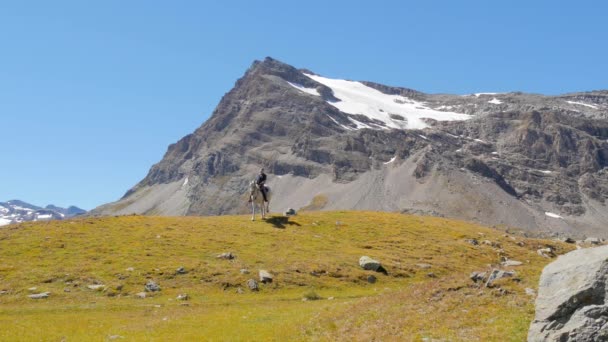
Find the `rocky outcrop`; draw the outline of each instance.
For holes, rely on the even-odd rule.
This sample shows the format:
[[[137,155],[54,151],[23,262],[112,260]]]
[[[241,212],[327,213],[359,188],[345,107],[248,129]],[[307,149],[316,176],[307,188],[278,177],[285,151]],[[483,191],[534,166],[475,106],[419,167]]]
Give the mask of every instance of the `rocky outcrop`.
[[[560,257],[544,269],[541,276],[536,304],[536,313],[535,318],[531,325],[528,337],[528,342],[547,341],[608,341],[608,246],[576,250]]]

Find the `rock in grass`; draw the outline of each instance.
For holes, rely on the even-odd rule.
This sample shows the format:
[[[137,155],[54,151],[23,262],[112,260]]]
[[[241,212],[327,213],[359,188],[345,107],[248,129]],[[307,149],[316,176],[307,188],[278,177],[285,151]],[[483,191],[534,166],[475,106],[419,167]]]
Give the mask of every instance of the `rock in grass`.
[[[176,274],[186,274],[187,272],[183,266],[180,266],[180,267],[176,269]]]
[[[291,208],[287,209],[284,213],[284,216],[295,216],[296,214],[296,213],[295,209]]]
[[[502,261],[502,266],[508,267],[515,266],[519,266],[523,264],[522,262],[514,260],[507,260],[503,262]]]
[[[486,277],[486,272],[472,272],[469,278],[475,282],[482,281],[484,281]]]
[[[176,298],[176,299],[182,301],[186,301],[190,299],[188,298],[190,298],[188,294],[179,294]]]
[[[248,269],[240,269],[240,273],[243,274],[248,274],[250,273]]]
[[[376,283],[377,279],[374,275],[369,275],[367,278],[367,282],[371,284],[372,284]]]
[[[147,296],[146,292],[140,292],[135,294],[136,297],[141,299],[145,299]]]
[[[259,278],[262,283],[272,283],[273,279],[273,275],[268,272],[269,271],[263,270],[259,270]]]
[[[416,266],[422,269],[429,269],[433,266],[432,265],[425,263],[418,263],[420,264],[416,264]]]
[[[259,287],[257,281],[256,281],[253,279],[249,279],[246,284],[248,288],[252,291],[259,291]]]
[[[381,263],[380,262],[373,259],[368,256],[362,256],[359,260],[359,264],[363,269],[368,270],[376,271],[381,267]]]
[[[233,259],[236,257],[233,253],[229,252],[225,252],[218,255],[217,256],[218,259],[232,260]]]
[[[88,285],[87,288],[95,291],[99,291],[104,289],[105,287],[105,285],[97,284],[93,284],[95,285]]]
[[[467,239],[464,241],[472,245],[479,245],[479,243],[477,239]]]
[[[6,290],[1,290],[0,293],[0,295],[3,295],[8,294],[8,291]]]
[[[505,278],[508,277],[513,277],[516,273],[512,271],[506,271],[502,270],[494,269],[490,274],[487,281],[485,285],[487,287],[491,287],[493,286],[493,282],[499,279]]]
[[[50,293],[51,292],[42,292],[44,293],[40,293],[28,295],[29,298],[34,299],[44,299],[49,297]]]
[[[608,341],[608,300],[606,282],[608,278],[608,246],[576,250],[561,256],[555,261],[545,267],[541,274],[535,306],[535,317],[528,334],[528,341]]]
[[[366,270],[370,270],[383,273],[386,274],[387,272],[384,268],[379,261],[373,259],[368,256],[362,256],[359,260],[359,266]]]
[[[161,291],[161,289],[159,285],[153,281],[151,280],[150,280],[146,283],[145,287],[145,291],[150,292],[154,292]]]

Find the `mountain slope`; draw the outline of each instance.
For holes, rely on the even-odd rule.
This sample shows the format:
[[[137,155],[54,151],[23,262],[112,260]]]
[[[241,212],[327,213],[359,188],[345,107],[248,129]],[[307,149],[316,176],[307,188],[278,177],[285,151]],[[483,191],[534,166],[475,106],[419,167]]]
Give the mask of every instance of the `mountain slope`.
[[[120,200],[93,210],[95,214],[119,214],[206,215],[240,213],[247,211],[245,199],[248,183],[262,165],[268,170],[274,197],[271,207],[277,210],[306,207],[313,203],[316,209],[363,209],[418,212],[464,219],[491,225],[515,226],[537,232],[556,232],[573,235],[608,235],[605,224],[608,220],[608,91],[599,91],[552,96],[519,93],[455,95],[432,95],[405,88],[390,87],[374,83],[328,79],[269,58],[254,64],[222,99],[209,120],[191,134],[170,146],[162,160],[151,168],[149,174]]]
[[[465,222],[438,218],[375,212],[313,212],[286,219],[276,216],[266,221],[251,222],[247,216],[195,217],[160,217],[126,216],[97,218],[85,217],[62,221],[28,222],[0,229],[0,340],[165,340],[198,341],[202,335],[209,340],[382,340],[420,340],[424,338],[446,339],[452,341],[501,341],[506,336],[518,341],[524,340],[534,312],[534,298],[526,293],[526,288],[536,288],[542,268],[551,261],[535,252],[540,247],[552,246],[558,255],[576,247],[561,242],[523,238]],[[517,276],[497,281],[490,289],[468,278],[473,271],[489,271],[492,267],[515,271]],[[367,255],[381,262],[388,274],[363,270],[359,265],[359,257]],[[250,291],[246,284],[249,279],[258,280],[259,269],[268,270],[274,277],[271,284],[259,284],[259,292]],[[162,288],[157,292],[147,292],[144,300],[137,296],[151,279]],[[500,267],[501,257],[522,261],[522,266]],[[30,300],[28,294],[50,292],[48,299]],[[236,257],[230,261],[216,255],[229,251]],[[189,301],[176,300],[178,294],[188,294]],[[375,284],[368,281],[369,276],[376,276]],[[472,244],[469,239],[479,239],[479,245]]]

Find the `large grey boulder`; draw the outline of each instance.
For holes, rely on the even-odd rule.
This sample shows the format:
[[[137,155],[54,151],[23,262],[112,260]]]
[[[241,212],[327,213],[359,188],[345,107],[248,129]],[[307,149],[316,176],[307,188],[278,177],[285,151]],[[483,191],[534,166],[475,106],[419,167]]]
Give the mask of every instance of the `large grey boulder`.
[[[531,325],[528,336],[528,342],[545,341],[608,341],[608,246],[576,250],[560,257],[555,261],[544,268],[541,276],[538,294],[536,301],[536,316]]]

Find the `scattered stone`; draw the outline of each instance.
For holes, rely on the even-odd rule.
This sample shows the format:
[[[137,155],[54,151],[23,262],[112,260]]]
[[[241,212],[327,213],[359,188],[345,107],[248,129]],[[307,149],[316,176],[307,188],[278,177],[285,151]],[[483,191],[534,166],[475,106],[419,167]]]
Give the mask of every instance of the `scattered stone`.
[[[524,247],[525,245],[526,244],[522,241],[518,241],[520,242],[517,242],[517,245],[521,247]]]
[[[244,290],[240,287],[239,286],[236,290],[236,293],[239,294],[243,294],[244,292]]]
[[[240,273],[243,274],[248,274],[251,272],[247,269],[240,269]]]
[[[108,336],[108,338],[109,340],[124,339],[124,337],[120,335],[112,335]]]
[[[133,267],[128,267],[126,270],[126,271],[131,272],[135,270]]]
[[[297,214],[295,209],[292,208],[287,209],[284,213],[284,216],[295,216]]]
[[[484,281],[486,277],[486,272],[472,272],[469,278],[475,282],[482,281]]]
[[[530,288],[526,288],[525,291],[526,294],[530,296],[534,296],[536,295],[536,291],[535,290]]]
[[[99,291],[105,289],[105,285],[99,284],[95,284],[91,285],[88,285],[87,288],[95,291]]]
[[[387,273],[385,269],[383,267],[380,262],[373,259],[368,256],[362,256],[359,260],[359,266],[366,270],[370,270],[383,273]]]
[[[28,295],[29,298],[34,299],[44,299],[49,297],[50,293],[51,292],[42,292],[44,293],[40,293]]]
[[[427,272],[427,277],[431,278],[435,278],[437,277],[433,272],[429,272],[428,274]]]
[[[115,287],[116,291],[122,291],[122,290],[124,287],[124,285],[122,284],[120,284]]]
[[[32,287],[28,288],[28,291],[33,292],[37,290],[37,287]]]
[[[569,237],[564,238],[561,239],[559,240],[565,243],[569,243],[572,244],[576,242],[575,240]]]
[[[64,288],[64,290],[63,291],[67,293],[70,293],[71,291],[71,289],[69,288]]]
[[[477,239],[467,239],[464,241],[470,244],[476,246],[474,245],[479,245],[479,243]]]
[[[586,243],[597,245],[598,245],[602,242],[601,239],[600,239],[596,237],[590,237],[586,239],[583,241]]]
[[[367,280],[368,283],[372,284],[376,283],[377,279],[374,275],[368,275]]]
[[[6,290],[1,290],[0,293],[0,295],[3,295],[8,294],[8,291]]]
[[[513,260],[507,260],[503,262],[502,261],[502,266],[508,267],[517,266],[521,266],[523,263],[519,261]]]
[[[187,273],[186,269],[182,266],[178,267],[176,270],[176,274],[185,274]]]
[[[608,296],[606,296],[606,279],[608,279],[608,246],[576,250],[561,256],[544,268],[541,275],[535,307],[535,318],[531,324],[527,341],[608,341]]]
[[[546,247],[548,248],[542,248],[537,250],[537,254],[543,257],[547,258],[551,258],[555,256],[553,249],[550,247]]]
[[[140,293],[136,293],[135,296],[138,298],[145,299],[147,296],[146,292],[138,292]]]
[[[225,252],[218,255],[217,256],[218,259],[232,260],[233,259],[236,257],[233,253],[229,252]]]
[[[497,269],[493,269],[489,276],[487,281],[485,285],[487,287],[491,287],[493,286],[493,282],[500,279],[508,277],[513,277],[516,273],[512,271],[506,271]]]
[[[256,281],[253,279],[249,279],[246,284],[248,288],[252,291],[259,291],[259,287],[257,281]]]
[[[259,278],[262,283],[272,283],[273,279],[273,275],[268,272],[269,271],[263,270],[259,270]]]
[[[488,240],[484,240],[482,243],[482,244],[487,245],[492,247],[501,248],[501,245],[498,243]]]
[[[146,283],[145,287],[145,291],[150,292],[154,292],[161,291],[161,289],[159,285],[153,281],[151,280],[150,280]]]
[[[432,265],[425,263],[418,263],[420,264],[416,264],[416,266],[422,269],[429,269],[433,266]]]
[[[334,300],[334,299],[333,295],[332,297],[328,297],[327,300]]]
[[[182,301],[186,301],[190,299],[189,295],[187,294],[177,294],[179,295],[175,298],[178,300]]]

